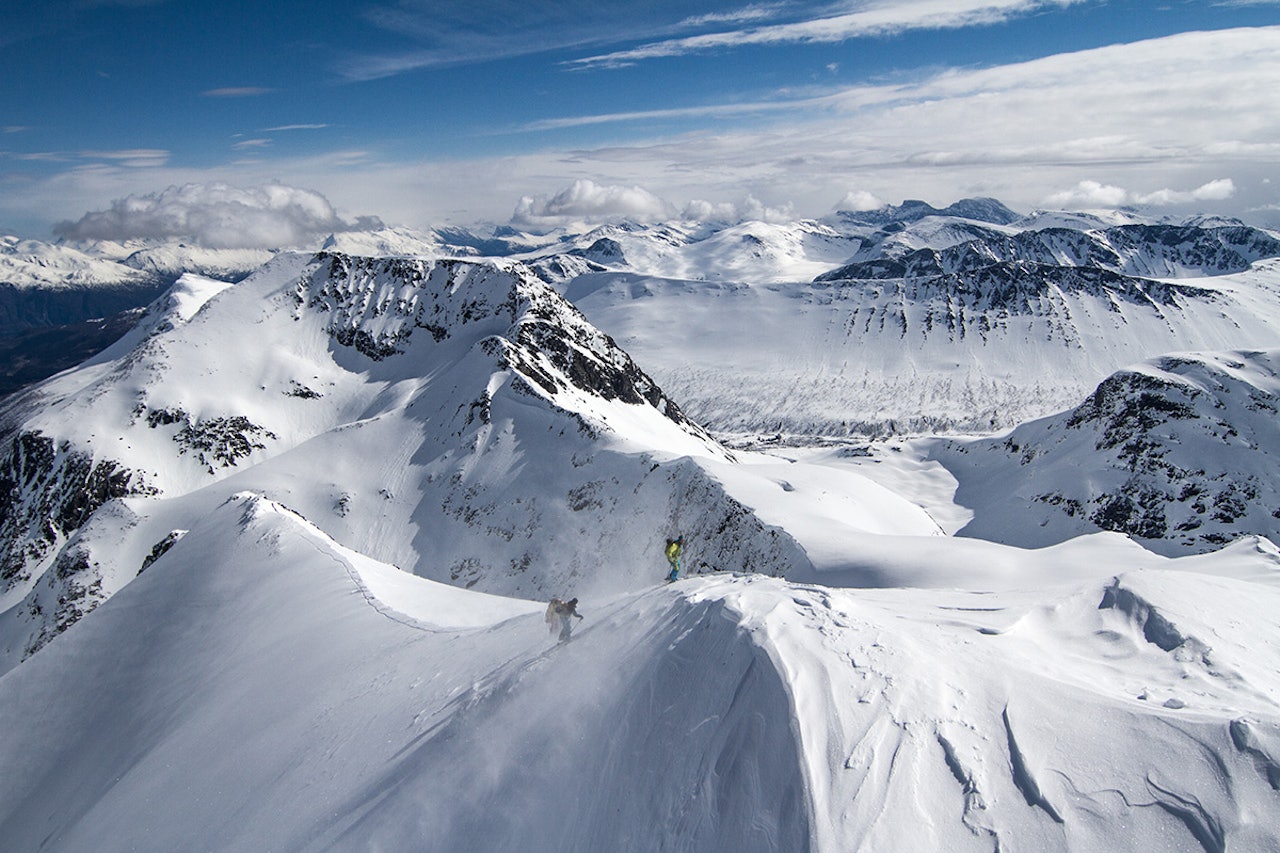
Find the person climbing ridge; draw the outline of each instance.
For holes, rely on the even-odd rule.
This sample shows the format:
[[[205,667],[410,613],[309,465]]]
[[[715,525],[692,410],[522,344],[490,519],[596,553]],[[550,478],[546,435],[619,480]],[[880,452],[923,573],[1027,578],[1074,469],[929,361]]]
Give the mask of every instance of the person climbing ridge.
[[[671,567],[670,571],[666,578],[668,583],[678,580],[680,567],[679,564],[679,558],[681,554],[683,545],[683,534],[674,539],[668,539],[664,553]]]
[[[573,598],[566,602],[558,598],[552,598],[548,606],[545,618],[551,633],[555,633],[558,623],[559,627],[559,642],[565,642],[569,640],[572,632],[572,618],[583,619],[584,617],[575,610],[579,599]]]

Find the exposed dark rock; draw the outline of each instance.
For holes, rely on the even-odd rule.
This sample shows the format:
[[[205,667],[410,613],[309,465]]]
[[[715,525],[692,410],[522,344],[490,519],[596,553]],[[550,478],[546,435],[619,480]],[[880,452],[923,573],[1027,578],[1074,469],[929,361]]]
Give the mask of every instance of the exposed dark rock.
[[[110,459],[96,460],[87,453],[72,450],[66,443],[56,447],[52,439],[38,432],[24,431],[12,436],[0,465],[0,583],[5,588],[27,577],[30,566],[47,556],[54,545],[84,524],[92,513],[108,501],[129,496],[156,494],[139,473],[131,471]]]

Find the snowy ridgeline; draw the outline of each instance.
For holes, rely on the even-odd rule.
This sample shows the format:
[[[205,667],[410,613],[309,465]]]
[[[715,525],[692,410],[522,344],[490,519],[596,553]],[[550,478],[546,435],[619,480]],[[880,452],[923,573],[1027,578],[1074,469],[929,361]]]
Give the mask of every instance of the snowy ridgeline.
[[[234,493],[248,489],[279,499],[355,549],[423,576],[478,590],[546,599],[568,589],[604,595],[641,587],[661,577],[663,536],[680,531],[699,541],[699,562],[776,575],[806,560],[791,536],[763,524],[693,460],[728,460],[729,454],[683,414],[631,359],[549,287],[521,267],[479,263],[365,259],[329,253],[316,256],[283,256],[239,285],[186,277],[133,334],[92,362],[11,400],[0,480],[5,512],[0,520],[0,655],[6,669],[30,655],[133,579],[172,538]]]
[[[0,774],[0,837],[19,850],[235,849],[732,850],[1264,850],[1280,844],[1275,804],[1280,783],[1276,587],[1194,573],[1154,571],[1017,593],[831,590],[754,576],[701,579],[581,604],[586,618],[570,642],[556,646],[537,603],[501,599],[416,579],[345,549],[278,504],[243,494],[215,510],[130,586],[41,653],[0,679],[0,767],[22,771]]]
[[[975,267],[966,240],[1029,249],[1014,216],[976,202],[948,213],[914,206],[856,220],[783,226],[613,228],[549,243],[509,234],[503,260],[355,257],[336,241],[320,255],[282,255],[239,284],[186,275],[114,348],[3,403],[0,486],[0,838],[18,850],[279,849],[706,850],[1270,849],[1280,845],[1280,634],[1270,617],[1280,597],[1277,268],[1259,234],[1153,232],[1139,253],[1106,223],[1081,217],[1097,272],[1004,255]],[[918,265],[898,278],[693,280],[692,269],[827,271],[868,254]],[[830,443],[824,437],[1007,426],[1031,413],[1051,415],[997,438]],[[808,446],[729,451],[703,428],[805,435]],[[569,643],[556,647],[542,616],[549,597],[578,596],[584,619]],[[686,580],[663,587],[665,538],[684,533]],[[1195,282],[1134,278],[1159,243],[1163,267]],[[1122,371],[1131,362],[1196,347],[1221,352],[1162,358]]]

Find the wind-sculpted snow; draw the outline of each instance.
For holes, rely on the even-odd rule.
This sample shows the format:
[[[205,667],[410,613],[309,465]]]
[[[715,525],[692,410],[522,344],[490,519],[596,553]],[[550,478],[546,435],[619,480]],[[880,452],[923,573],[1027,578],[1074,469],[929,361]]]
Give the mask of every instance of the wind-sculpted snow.
[[[600,599],[584,596],[572,640],[556,645],[543,620],[543,603],[496,598],[412,578],[342,547],[277,503],[244,493],[213,509],[132,584],[31,660],[0,678],[0,836],[15,849],[325,849],[795,851],[1273,849],[1280,841],[1275,805],[1280,729],[1276,587],[1179,573],[1138,572],[1057,589],[997,594],[917,590],[845,591],[726,575]]]
[[[1236,582],[1152,573],[1120,577],[1103,586],[1088,585],[1053,596],[845,592],[796,587],[783,607],[764,583],[748,585],[727,598],[788,677],[814,805],[816,849],[941,850],[1035,849],[1039,850],[1266,849],[1280,840],[1271,811],[1277,726],[1276,681],[1257,660],[1255,642],[1273,644],[1278,639],[1270,622],[1256,636],[1245,614],[1274,596],[1274,590]],[[1210,613],[1240,616],[1231,628]]]
[[[1094,529],[1122,531],[1160,553],[1208,552],[1244,535],[1263,536],[1280,543],[1280,375],[1280,352],[1272,350],[1167,356],[1110,377],[1073,411],[1018,427],[1006,438],[950,445],[938,458],[961,474],[960,503],[972,503],[976,516],[963,533],[1021,545],[1044,544]],[[988,478],[997,478],[1005,485],[999,491],[987,489]]]

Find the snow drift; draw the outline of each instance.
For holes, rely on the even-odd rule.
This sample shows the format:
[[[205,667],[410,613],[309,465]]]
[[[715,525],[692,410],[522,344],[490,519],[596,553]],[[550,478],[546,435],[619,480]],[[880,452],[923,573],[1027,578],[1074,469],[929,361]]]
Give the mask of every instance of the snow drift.
[[[223,849],[487,849],[985,850],[1025,845],[1047,850],[1264,849],[1280,842],[1273,814],[1280,777],[1280,727],[1274,659],[1280,635],[1265,616],[1279,604],[1275,587],[1190,575],[1146,572],[1039,594],[845,592],[728,575],[584,605],[589,618],[570,643],[553,647],[538,605],[458,590],[407,576],[345,549],[280,505],[243,493],[219,507],[126,589],[0,682],[1,765],[0,834],[17,849],[175,849],[192,843]]]

